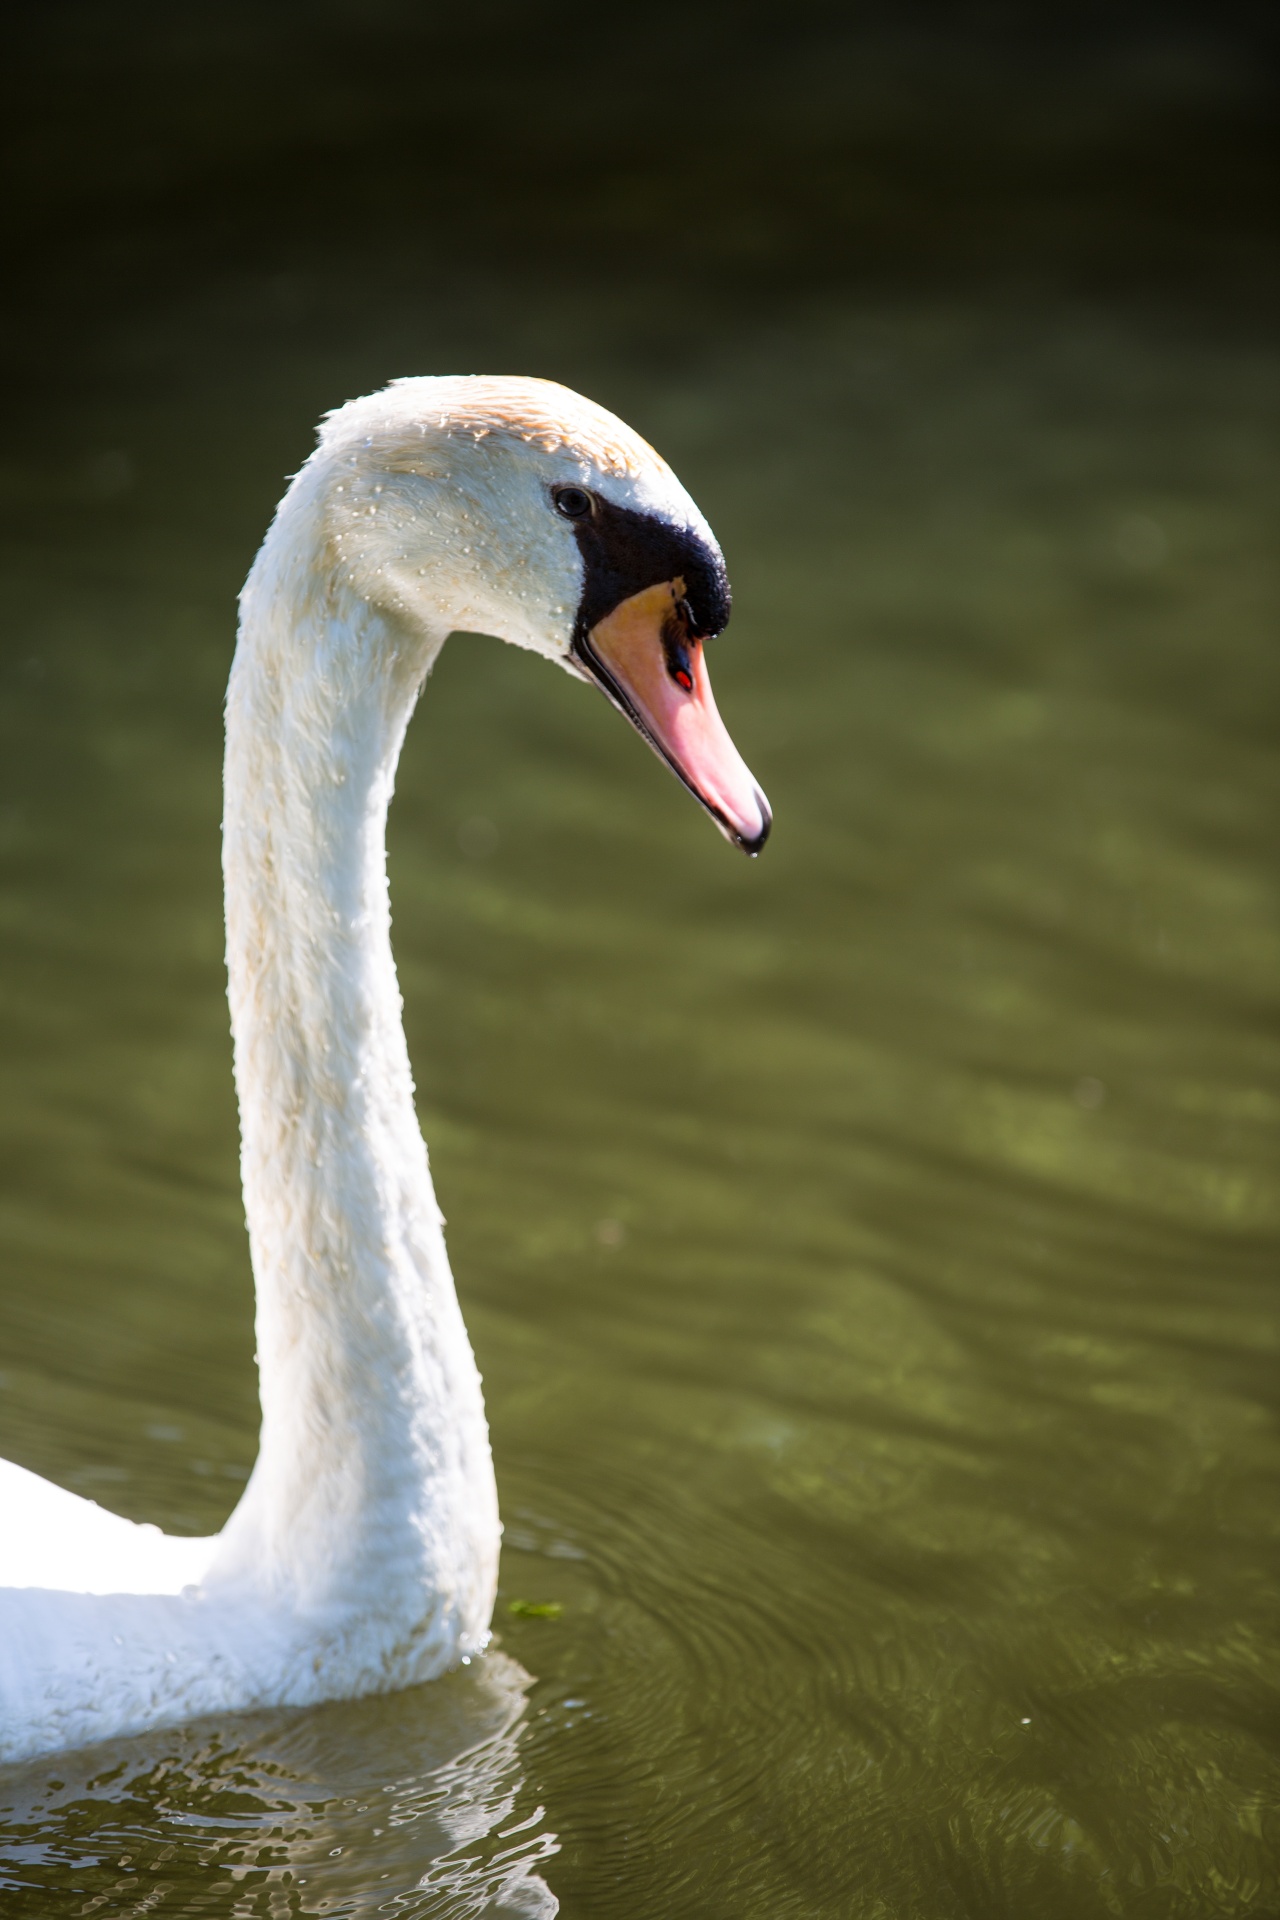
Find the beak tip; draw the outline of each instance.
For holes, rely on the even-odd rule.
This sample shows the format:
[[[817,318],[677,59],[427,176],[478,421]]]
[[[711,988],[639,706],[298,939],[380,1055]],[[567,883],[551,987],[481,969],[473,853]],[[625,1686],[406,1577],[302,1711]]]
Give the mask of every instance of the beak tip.
[[[760,824],[755,834],[750,836],[744,833],[734,833],[733,840],[749,858],[757,858],[770,834],[772,823],[772,813],[768,802],[762,791],[756,786],[754,793],[760,820]]]

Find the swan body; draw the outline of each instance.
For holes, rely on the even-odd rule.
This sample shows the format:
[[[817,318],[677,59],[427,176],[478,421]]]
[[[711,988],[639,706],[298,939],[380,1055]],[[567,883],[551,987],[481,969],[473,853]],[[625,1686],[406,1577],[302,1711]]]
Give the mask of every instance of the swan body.
[[[728,591],[715,538],[668,466],[623,423],[565,389],[540,381],[461,377],[405,380],[329,415],[316,450],[287,491],[242,593],[240,631],[227,700],[224,853],[229,991],[242,1136],[242,1176],[254,1274],[262,1420],[259,1458],[241,1500],[219,1536],[180,1540],[112,1514],[12,1464],[0,1463],[0,1760],[15,1760],[208,1714],[366,1694],[428,1679],[484,1650],[496,1585],[500,1524],[481,1386],[455,1293],[414,1099],[390,937],[384,829],[403,735],[427,673],[451,630],[485,631],[537,652],[603,689],[740,847],[757,852],[769,827],[768,808],[715,714],[700,643],[728,618]]]

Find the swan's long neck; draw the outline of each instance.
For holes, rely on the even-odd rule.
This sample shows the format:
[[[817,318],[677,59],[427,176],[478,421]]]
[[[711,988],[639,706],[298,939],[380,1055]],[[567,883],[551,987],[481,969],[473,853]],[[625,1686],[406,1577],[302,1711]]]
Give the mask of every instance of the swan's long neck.
[[[304,474],[289,495],[247,585],[228,700],[224,842],[229,984],[241,1120],[244,1193],[256,1283],[262,1430],[259,1464],[226,1533],[217,1572],[306,1610],[381,1607],[393,1625],[418,1604],[431,1614],[417,1629],[455,1654],[483,1641],[496,1577],[497,1508],[479,1380],[456,1300],[415,1106],[390,937],[384,830],[404,728],[438,643],[398,635],[338,583],[317,490]]]

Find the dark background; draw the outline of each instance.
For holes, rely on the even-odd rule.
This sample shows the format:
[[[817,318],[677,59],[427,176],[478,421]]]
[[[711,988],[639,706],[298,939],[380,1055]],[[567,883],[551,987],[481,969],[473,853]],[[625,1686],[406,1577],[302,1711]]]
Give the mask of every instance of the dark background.
[[[198,286],[223,273],[274,267],[334,236],[345,254],[366,235],[385,266],[391,239],[410,274],[475,267],[514,276],[642,282],[655,340],[693,304],[727,295],[775,304],[821,283],[998,283],[1021,295],[1148,293],[1269,316],[1277,293],[1276,10],[1239,4],[722,5],[474,4],[45,4],[10,20],[4,248],[18,296],[9,303],[11,379],[43,364],[69,374],[116,307]]]

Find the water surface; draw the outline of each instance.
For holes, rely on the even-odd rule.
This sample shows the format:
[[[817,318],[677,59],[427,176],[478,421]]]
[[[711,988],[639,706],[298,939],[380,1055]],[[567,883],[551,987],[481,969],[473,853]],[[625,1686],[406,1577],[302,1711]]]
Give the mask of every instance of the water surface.
[[[460,286],[446,300],[409,278],[376,303],[335,295],[329,265],[302,259],[133,316],[6,454],[0,887],[0,1451],[111,1506],[183,1531],[220,1525],[253,1461],[257,1407],[222,970],[218,854],[220,715],[238,582],[318,411],[397,372],[466,368],[553,373],[620,410],[668,454],[724,540],[737,610],[711,661],[723,711],[777,812],[766,856],[742,862],[596,696],[483,636],[451,639],[410,733],[390,835],[396,942],[423,1120],[490,1409],[506,1532],[493,1659],[399,1699],[200,1727],[4,1776],[0,1884],[14,1915],[379,1913],[751,1916],[1226,1916],[1276,1912],[1280,1734],[1277,1353],[1276,420],[1280,365],[1243,324],[1130,305],[817,294],[768,320],[708,306],[682,333],[637,332],[627,300]]]

